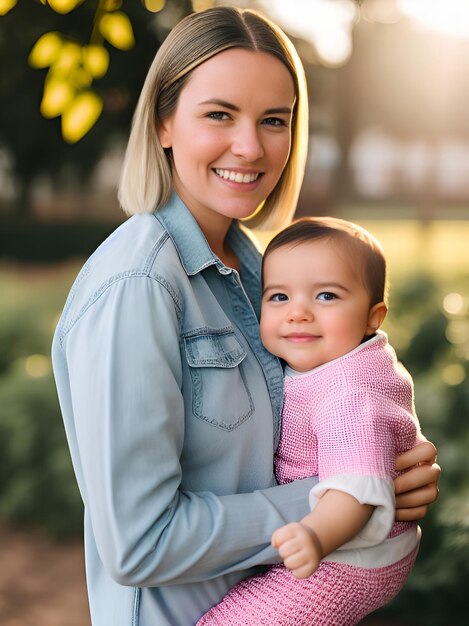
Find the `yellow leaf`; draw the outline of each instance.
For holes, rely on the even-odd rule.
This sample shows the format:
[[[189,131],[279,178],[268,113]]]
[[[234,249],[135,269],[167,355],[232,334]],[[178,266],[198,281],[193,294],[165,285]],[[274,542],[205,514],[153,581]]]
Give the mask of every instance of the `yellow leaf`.
[[[50,66],[57,59],[63,44],[62,40],[59,34],[55,32],[48,32],[40,37],[33,47],[29,55],[28,61],[31,66],[35,68],[44,68]]]
[[[66,14],[70,12],[76,8],[84,0],[48,0],[48,3],[52,9],[58,13],[62,14]]]
[[[121,50],[127,50],[131,48],[135,45],[135,41],[131,23],[127,15],[122,12],[118,11],[117,12],[106,14],[101,18],[99,25],[99,29],[104,38],[113,46]]]
[[[122,0],[104,0],[103,9],[106,11],[115,11],[119,9],[122,5]]]
[[[53,70],[64,73],[68,73],[81,64],[82,56],[82,48],[77,44],[70,42],[63,44],[56,59],[53,64]]]
[[[150,11],[155,13],[160,11],[164,8],[165,4],[165,0],[142,0],[143,3],[146,9]]]
[[[90,86],[92,82],[93,78],[91,74],[85,68],[79,67],[71,72],[69,75],[70,82],[76,87],[80,90]]]
[[[61,78],[52,76],[46,80],[43,97],[40,107],[41,114],[47,118],[52,118],[62,114],[71,103],[75,95],[75,90],[68,80]]]
[[[14,7],[17,3],[17,0],[0,0],[0,15],[5,15],[14,8]]]
[[[102,99],[94,92],[88,91],[79,94],[62,115],[62,134],[64,139],[69,143],[75,143],[81,139],[92,127],[100,116],[103,106]]]
[[[103,46],[95,45],[90,45],[83,48],[83,64],[87,71],[91,74],[93,78],[100,78],[106,74],[109,64],[109,54]]]

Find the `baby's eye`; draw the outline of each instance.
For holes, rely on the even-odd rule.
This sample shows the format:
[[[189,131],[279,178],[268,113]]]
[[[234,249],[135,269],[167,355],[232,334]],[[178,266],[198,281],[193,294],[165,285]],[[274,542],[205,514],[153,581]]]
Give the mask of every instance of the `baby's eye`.
[[[331,292],[322,292],[317,295],[317,299],[323,301],[329,301],[337,299],[337,295]]]
[[[218,121],[224,121],[229,119],[229,115],[225,112],[221,111],[212,111],[214,112],[209,112],[207,115],[208,118]]]
[[[286,294],[282,293],[276,293],[269,297],[269,301],[276,302],[283,302],[288,301],[288,297]]]

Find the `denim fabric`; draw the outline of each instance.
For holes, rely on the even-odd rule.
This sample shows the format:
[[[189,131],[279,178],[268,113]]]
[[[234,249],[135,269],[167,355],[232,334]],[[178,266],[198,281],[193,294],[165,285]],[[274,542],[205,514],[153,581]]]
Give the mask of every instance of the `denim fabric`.
[[[167,206],[154,214],[134,216],[121,225],[90,257],[73,285],[55,334],[52,351],[55,377],[73,464],[85,507],[85,551],[88,589],[93,626],[189,626],[236,582],[250,573],[255,566],[276,562],[278,557],[269,544],[272,530],[307,513],[311,479],[276,487],[272,467],[273,452],[278,442],[283,395],[283,374],[279,362],[264,349],[259,338],[258,318],[260,303],[260,254],[236,222],[227,236],[241,263],[240,273],[226,267],[213,253],[190,213],[175,194]]]

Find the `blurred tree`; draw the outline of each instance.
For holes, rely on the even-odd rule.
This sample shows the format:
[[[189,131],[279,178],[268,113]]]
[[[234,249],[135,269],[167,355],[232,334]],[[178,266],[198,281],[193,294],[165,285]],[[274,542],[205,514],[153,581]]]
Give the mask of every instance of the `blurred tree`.
[[[11,169],[21,188],[17,207],[23,214],[29,211],[28,194],[33,181],[42,176],[52,178],[58,187],[72,179],[78,187],[85,181],[111,142],[127,134],[137,99],[147,71],[157,49],[171,27],[193,9],[190,0],[168,0],[166,7],[155,16],[143,7],[154,8],[165,3],[150,0],[140,3],[105,0],[98,3],[85,0],[56,0],[15,3],[11,0],[0,0],[0,52],[2,80],[0,84],[0,149],[6,152],[11,161]],[[81,139],[76,120],[85,114],[89,132]],[[41,111],[50,118],[62,114],[62,131],[69,142],[79,141],[73,145],[64,144],[58,119],[43,119]],[[102,109],[103,113],[98,124],[94,124]],[[28,64],[28,58],[34,66],[42,69],[32,69]],[[76,8],[71,12],[63,14],[70,6]]]

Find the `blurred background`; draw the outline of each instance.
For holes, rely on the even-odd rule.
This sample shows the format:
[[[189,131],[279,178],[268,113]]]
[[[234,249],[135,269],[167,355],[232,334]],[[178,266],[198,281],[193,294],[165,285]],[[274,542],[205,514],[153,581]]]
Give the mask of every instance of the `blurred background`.
[[[81,540],[82,507],[72,471],[53,380],[49,355],[52,334],[69,288],[84,259],[124,219],[116,200],[116,186],[133,110],[151,59],[171,27],[187,13],[218,4],[234,4],[260,10],[283,27],[295,44],[305,66],[310,94],[310,144],[308,164],[297,215],[335,215],[363,225],[380,239],[388,256],[391,282],[390,311],[385,327],[400,357],[415,378],[417,409],[425,435],[438,446],[442,474],[439,500],[422,523],[423,541],[415,571],[396,601],[363,622],[371,626],[467,624],[469,565],[469,428],[469,112],[469,1],[460,0],[259,0],[231,2],[195,0],[0,0],[0,609],[0,623],[5,626],[89,626]],[[259,235],[263,245],[272,233]]]

